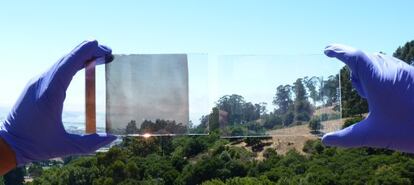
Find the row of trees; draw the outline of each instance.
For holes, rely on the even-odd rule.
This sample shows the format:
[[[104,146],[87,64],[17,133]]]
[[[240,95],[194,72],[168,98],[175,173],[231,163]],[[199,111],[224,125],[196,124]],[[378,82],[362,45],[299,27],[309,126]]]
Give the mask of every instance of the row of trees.
[[[227,113],[227,119],[226,121],[231,124],[239,124],[248,122],[256,120],[260,118],[260,116],[266,113],[266,103],[256,103],[254,104],[250,102],[246,102],[243,96],[235,94],[231,95],[226,95],[222,97],[216,102],[216,106],[219,110],[224,111]]]
[[[269,112],[266,110],[267,103],[252,103],[245,100],[243,96],[235,94],[223,96],[217,101],[216,106],[223,113],[221,123],[222,130],[225,135],[239,136],[244,135],[254,135],[252,134],[262,135],[266,130],[284,127],[294,124],[299,124],[310,121],[313,116],[315,109],[323,107],[334,107],[336,111],[339,105],[338,103],[338,92],[339,82],[338,75],[334,76],[329,76],[326,80],[322,77],[312,77],[298,78],[293,84],[281,85],[276,88],[276,92],[272,102],[276,108]],[[200,126],[204,128],[212,115],[208,115],[202,117]],[[321,128],[319,125],[313,128]],[[319,124],[319,122],[313,122]],[[316,117],[316,119],[321,117]]]
[[[326,107],[332,107],[336,112],[339,108],[338,98],[339,80],[338,75],[330,75],[325,81],[323,77],[306,77],[297,79],[293,85],[282,85],[278,86],[273,102],[276,108],[272,114],[272,112],[266,117],[264,126],[269,129],[282,127],[283,126],[289,126],[294,123],[299,124],[307,121],[311,130],[315,133],[322,128],[321,121],[330,119],[331,118],[337,118],[338,116],[333,117],[326,114],[322,115],[314,115],[314,110]],[[312,104],[310,101],[311,98]]]
[[[293,149],[284,155],[280,155],[272,148],[267,149],[263,152],[264,160],[256,160],[257,153],[250,151],[243,147],[233,146],[228,140],[220,139],[216,133],[208,136],[190,137],[183,137],[133,138],[125,138],[122,144],[112,148],[106,153],[100,153],[95,156],[77,158],[61,168],[56,167],[43,171],[41,175],[29,184],[65,184],[78,185],[91,184],[108,185],[119,184],[123,185],[142,184],[150,184],[161,185],[166,184],[185,185],[202,184],[206,185],[241,184],[319,184],[323,185],[336,184],[413,184],[414,156],[397,152],[369,148],[353,149],[342,149],[326,147],[322,145],[320,141],[308,141],[302,149],[307,155],[303,155]]]
[[[277,91],[273,103],[277,107],[274,112],[274,114],[281,117],[283,121],[284,126],[287,126],[293,123],[294,121],[299,122],[309,121],[314,109],[308,100],[306,91],[302,78],[298,78],[293,86],[287,85],[281,85],[277,87]],[[294,99],[292,99],[292,90],[294,94]]]
[[[176,123],[176,121],[164,120],[158,119],[154,122],[149,120],[144,120],[141,124],[140,128],[138,129],[137,125],[135,120],[131,120],[127,125],[125,129],[125,133],[128,134],[143,134],[147,133],[156,134],[183,134],[187,132],[187,128],[186,125],[180,123]]]

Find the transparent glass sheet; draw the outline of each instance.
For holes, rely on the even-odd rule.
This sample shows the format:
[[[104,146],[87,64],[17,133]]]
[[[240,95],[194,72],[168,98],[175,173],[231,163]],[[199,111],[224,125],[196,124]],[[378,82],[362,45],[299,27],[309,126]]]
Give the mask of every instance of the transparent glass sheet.
[[[209,69],[210,67],[207,54],[197,54],[175,55],[177,54],[155,55],[147,54],[145,55],[116,55],[114,61],[106,66],[106,100],[101,100],[106,102],[106,129],[108,133],[123,135],[144,136],[142,135],[156,136],[187,135],[205,135],[209,133],[208,118],[214,104],[210,99],[210,81]],[[164,62],[169,62],[167,66]],[[172,99],[172,105],[170,99]]]
[[[210,98],[212,82],[211,67],[212,67],[207,54],[187,54],[188,63],[189,83],[189,114],[188,135],[204,135],[209,134],[209,126],[208,119],[214,105],[214,103]]]
[[[188,66],[186,54],[141,54],[139,55],[116,55],[114,61],[106,66],[106,127],[107,133],[119,135],[170,135],[183,134],[187,133],[187,125],[189,121]]]
[[[223,137],[247,137],[292,136],[318,137],[328,132],[339,130],[342,126],[343,122],[341,118],[339,71],[343,65],[339,62],[322,55],[234,55],[208,56],[204,54],[176,54],[148,55],[117,55],[114,61],[106,66],[106,129],[108,133],[119,135],[133,135],[137,136],[148,135],[204,135],[216,130]]]
[[[218,57],[214,64],[217,68],[217,77],[214,96],[215,104],[219,110],[219,129],[222,137],[243,137],[282,136],[296,136],[319,137],[325,133],[340,129],[343,123],[341,119],[340,104],[340,96],[339,71],[343,65],[339,62],[322,55],[282,55],[278,56],[266,55],[227,55]]]

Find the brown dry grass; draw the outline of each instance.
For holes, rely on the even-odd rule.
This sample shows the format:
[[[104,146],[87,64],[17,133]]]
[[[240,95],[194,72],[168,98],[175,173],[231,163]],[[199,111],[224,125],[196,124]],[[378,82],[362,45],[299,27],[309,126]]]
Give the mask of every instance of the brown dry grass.
[[[307,124],[302,125],[294,126],[286,128],[271,130],[266,133],[271,136],[271,139],[261,141],[267,144],[262,151],[256,153],[256,160],[264,160],[263,154],[267,148],[274,148],[278,154],[283,155],[287,153],[290,150],[294,149],[303,154],[305,154],[302,150],[304,145],[306,141],[310,140],[314,140],[319,138],[319,136],[311,134]],[[320,131],[323,133],[333,132],[341,129],[345,119],[337,119],[335,120],[325,121],[321,123],[323,127]],[[332,110],[332,107],[324,107],[326,108],[321,108],[315,111],[314,115],[319,115],[323,113],[331,114],[336,112]],[[232,146],[243,147],[250,151],[252,151],[251,147],[246,146],[246,143],[242,142]],[[364,116],[368,116],[365,113]]]
[[[318,136],[311,134],[307,124],[302,125],[294,126],[291,127],[273,130],[267,132],[272,138],[267,140],[261,141],[267,144],[262,151],[256,153],[256,160],[264,160],[263,153],[267,148],[274,148],[278,154],[283,155],[287,153],[290,150],[294,149],[303,154],[306,154],[302,150],[304,145],[306,141],[310,140],[314,140],[319,138]],[[331,120],[322,122],[323,128],[321,131],[325,133],[335,131],[340,129],[343,125],[344,119],[340,119],[336,120]],[[250,151],[252,151],[251,147],[246,146],[246,143],[242,142],[233,146],[243,147]]]

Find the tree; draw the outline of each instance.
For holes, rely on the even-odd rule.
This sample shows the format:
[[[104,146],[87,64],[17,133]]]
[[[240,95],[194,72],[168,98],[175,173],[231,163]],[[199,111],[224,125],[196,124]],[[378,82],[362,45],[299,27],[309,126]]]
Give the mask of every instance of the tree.
[[[248,122],[243,125],[247,128],[248,133],[246,134],[251,135],[264,135],[266,131],[262,125],[262,124],[256,121],[250,121],[252,122]]]
[[[267,112],[267,108],[266,110],[267,103],[265,102],[260,102],[262,103],[254,104],[255,108],[256,114],[261,116],[262,115],[266,114]]]
[[[242,119],[243,121],[247,121],[247,122],[249,121],[258,119],[260,116],[260,112],[258,115],[256,110],[256,107],[250,102],[246,102],[248,103],[243,104],[243,108],[242,109],[243,111],[242,116],[243,114]]]
[[[264,138],[256,137],[248,137],[244,139],[244,141],[247,145],[248,146],[253,146],[262,144],[262,139]]]
[[[268,129],[272,129],[278,125],[281,126],[283,125],[283,121],[282,117],[276,114],[272,113],[268,114],[264,116],[264,121],[263,126]]]
[[[332,106],[334,103],[338,102],[338,97],[337,92],[339,85],[339,75],[330,75],[328,78],[328,80],[324,81],[323,89],[323,93],[326,98],[325,106]]]
[[[24,181],[25,169],[24,167],[18,167],[10,171],[6,174],[5,174],[3,178],[4,178],[4,183],[7,185],[23,185]]]
[[[126,129],[126,134],[137,134],[138,130],[137,126],[136,125],[136,121],[134,120],[132,120],[127,124]]]
[[[28,170],[28,174],[32,177],[37,177],[39,176],[43,173],[43,169],[39,164],[35,163],[31,163],[33,164],[29,166]]]
[[[219,129],[219,109],[216,107],[215,106],[212,110],[212,113],[208,116],[208,120],[209,126],[210,131],[218,131]]]
[[[414,61],[414,40],[411,41],[406,43],[403,47],[399,46],[393,54],[393,56],[402,60],[409,64],[412,64]]]
[[[274,157],[277,157],[278,155],[276,149],[272,148],[267,148],[263,153],[263,157],[265,157],[267,159]]]
[[[294,122],[295,116],[294,112],[293,111],[293,105],[290,107],[292,107],[289,112],[284,115],[283,115],[282,119],[283,117],[283,124],[284,126],[288,126],[292,124]]]
[[[363,116],[357,116],[350,118],[346,119],[342,127],[342,129],[343,129],[352,125],[361,121],[365,119]]]
[[[218,110],[224,111],[228,113],[228,122],[232,124],[235,123],[241,123],[243,118],[243,107],[246,102],[242,96],[235,94],[231,94],[233,95],[226,95],[222,97],[217,101],[216,106],[220,109]]]
[[[291,95],[292,95],[291,90],[291,86],[289,85],[281,85],[277,87],[276,93],[272,103],[278,108],[274,111],[281,115],[287,114],[289,110],[293,103]]]
[[[296,80],[296,81],[294,84],[294,88],[295,96],[294,105],[295,121],[301,122],[302,121],[309,121],[312,113],[313,111],[311,105],[308,100],[306,94],[306,90],[302,82],[302,79],[300,78]]]
[[[357,91],[352,87],[352,84],[350,78],[350,72],[349,67],[345,66],[340,70],[341,80],[341,95],[342,113],[342,117],[347,117],[355,115],[360,115],[368,112],[368,103],[366,99],[364,99],[358,95]]]
[[[227,120],[231,125],[234,124],[239,124],[248,122],[253,121],[259,119],[261,115],[265,114],[266,110],[266,105],[267,104],[263,103],[254,104],[250,102],[246,102],[242,96],[234,94],[230,95],[226,95],[222,97],[217,101],[216,106],[220,111],[223,111],[227,113]]]
[[[309,122],[308,126],[309,128],[310,130],[311,128],[311,133],[317,133],[322,127],[321,121],[319,117],[313,117]]]
[[[317,98],[320,102],[321,100],[321,103],[324,107],[325,103],[324,87],[325,83],[324,78],[323,76],[319,76],[321,77],[316,77],[317,84],[318,90],[319,88],[318,93],[318,98]]]
[[[202,117],[200,119],[200,123],[192,133],[205,133],[205,132],[207,129],[208,128],[212,126],[209,126],[209,118],[210,120],[209,116],[210,114],[207,115],[202,115]]]
[[[375,172],[372,179],[370,180],[369,184],[373,184],[392,185],[401,185],[412,184],[411,180],[408,178],[401,175],[401,168],[396,167],[392,166],[384,165],[375,170]]]
[[[306,153],[313,154],[321,154],[325,148],[323,144],[322,144],[320,140],[307,140],[304,145],[302,151]]]
[[[123,140],[121,147],[123,148],[114,147],[110,149],[102,160],[102,162],[106,165],[111,164],[115,159],[125,157],[126,153],[121,149],[124,148],[128,151],[137,156],[145,157],[146,156],[155,153],[161,153],[161,149],[159,143],[159,138],[153,137],[148,138],[136,137],[124,137]]]
[[[186,157],[192,157],[202,152],[207,149],[207,144],[203,138],[204,137],[191,137],[193,138],[189,138],[189,140],[185,143],[183,147],[184,153]]]
[[[160,134],[181,134],[186,133],[187,129],[187,127],[181,123],[177,123],[173,120],[174,121],[168,120],[156,119],[155,122],[148,120],[144,120],[141,125],[140,129],[140,133],[143,134],[147,133]]]
[[[272,103],[277,107],[274,112],[274,113],[278,115],[282,118],[283,126],[287,126],[293,123],[294,119],[294,106],[292,98],[292,86],[288,85],[281,85],[277,87],[275,96]]]
[[[316,102],[319,101],[319,96],[318,92],[316,88],[317,88],[316,86],[318,82],[318,78],[315,76],[311,77],[305,77],[303,81],[305,85],[308,90],[309,94],[309,97],[313,100],[313,104],[316,105]]]

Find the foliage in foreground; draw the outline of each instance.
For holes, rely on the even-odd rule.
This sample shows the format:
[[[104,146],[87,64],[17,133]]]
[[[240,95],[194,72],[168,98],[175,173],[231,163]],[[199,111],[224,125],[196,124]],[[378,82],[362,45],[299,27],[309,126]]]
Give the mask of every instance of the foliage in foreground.
[[[100,153],[95,156],[78,158],[63,167],[46,170],[30,184],[69,184],[73,185],[88,184],[200,184],[208,185],[237,184],[253,184],[257,185],[264,184],[412,184],[414,177],[414,158],[410,155],[392,151],[367,148],[357,149],[348,149],[328,148],[322,145],[320,141],[308,141],[303,149],[307,154],[303,155],[293,150],[284,155],[278,155],[273,149],[267,149],[265,153],[266,158],[262,161],[255,160],[255,154],[243,148],[230,145],[227,140],[219,139],[217,135],[199,137],[155,138],[144,139],[126,138],[122,145],[112,148],[106,153]]]

